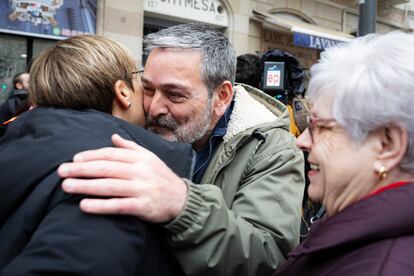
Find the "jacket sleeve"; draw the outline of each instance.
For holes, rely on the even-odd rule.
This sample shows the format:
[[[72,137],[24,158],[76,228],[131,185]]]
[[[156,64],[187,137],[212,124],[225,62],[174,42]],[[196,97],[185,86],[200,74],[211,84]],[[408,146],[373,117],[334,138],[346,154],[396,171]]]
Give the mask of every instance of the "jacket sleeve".
[[[288,252],[298,245],[299,241],[300,213],[304,188],[303,155],[296,147],[290,146],[282,150],[278,148],[269,148],[253,157],[253,164],[240,184],[231,206],[227,206],[220,187],[210,184],[195,184],[187,180],[189,191],[186,204],[179,217],[166,226],[170,243],[173,249],[173,253],[187,275],[247,275],[269,275],[286,257]]]
[[[3,268],[1,275],[123,275],[135,275],[136,271],[142,266],[146,233],[145,225],[137,219],[130,217],[89,215],[82,213],[78,205],[80,200],[70,196],[68,199],[59,203],[50,210],[41,222],[29,242],[20,254],[11,261],[8,265]]]

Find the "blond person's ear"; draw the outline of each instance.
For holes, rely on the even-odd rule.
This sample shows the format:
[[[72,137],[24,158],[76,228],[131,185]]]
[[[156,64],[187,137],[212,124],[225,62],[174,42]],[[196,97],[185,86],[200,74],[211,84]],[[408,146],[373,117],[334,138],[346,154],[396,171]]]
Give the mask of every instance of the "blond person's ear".
[[[133,91],[126,85],[125,81],[121,80],[117,80],[114,86],[114,90],[115,96],[113,100],[112,107],[112,115],[122,119],[126,119],[126,117],[128,110],[131,106],[131,93],[133,93]]]
[[[115,97],[114,100],[118,101],[121,107],[125,109],[129,109],[131,105],[131,93],[133,92],[131,88],[126,85],[125,81],[121,80],[117,80],[114,86]]]

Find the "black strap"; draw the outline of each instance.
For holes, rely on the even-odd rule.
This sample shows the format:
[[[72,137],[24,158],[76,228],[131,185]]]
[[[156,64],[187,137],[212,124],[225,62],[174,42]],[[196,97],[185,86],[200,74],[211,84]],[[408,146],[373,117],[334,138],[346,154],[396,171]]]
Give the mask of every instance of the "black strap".
[[[322,206],[321,206],[316,215],[311,218],[310,220],[311,224],[312,224],[318,220],[324,215],[326,211],[324,207]]]

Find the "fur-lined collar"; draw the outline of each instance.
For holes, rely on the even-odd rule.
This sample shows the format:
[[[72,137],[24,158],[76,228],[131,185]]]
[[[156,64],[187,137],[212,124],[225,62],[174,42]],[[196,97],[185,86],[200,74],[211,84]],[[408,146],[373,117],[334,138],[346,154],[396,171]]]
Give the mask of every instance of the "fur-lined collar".
[[[280,117],[284,117],[286,111],[286,107],[278,101],[266,95],[262,92],[249,86],[243,85],[236,85],[234,88],[234,106],[227,129],[225,136],[223,138],[226,143],[236,135],[248,129],[259,125],[276,121]],[[246,91],[247,88],[250,92]]]

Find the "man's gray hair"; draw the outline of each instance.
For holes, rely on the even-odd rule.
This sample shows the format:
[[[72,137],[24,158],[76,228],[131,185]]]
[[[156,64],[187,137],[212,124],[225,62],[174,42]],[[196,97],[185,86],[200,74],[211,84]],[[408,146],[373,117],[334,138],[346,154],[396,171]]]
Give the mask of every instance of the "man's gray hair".
[[[353,139],[360,142],[364,140],[371,131],[392,124],[401,126],[408,131],[408,148],[399,167],[405,171],[414,172],[414,115],[413,111],[414,101],[414,35],[397,31],[382,35],[368,35],[326,50],[322,55],[320,61],[311,68],[311,78],[308,89],[310,100],[314,101],[322,97],[326,97],[333,93],[332,115]]]
[[[190,49],[200,50],[202,55],[201,69],[201,77],[208,89],[210,98],[215,90],[223,81],[229,81],[234,84],[236,65],[236,55],[234,50],[228,39],[219,31],[205,24],[199,23],[189,23],[170,27],[148,35],[144,39],[145,50],[148,52],[155,48],[167,48]]]

